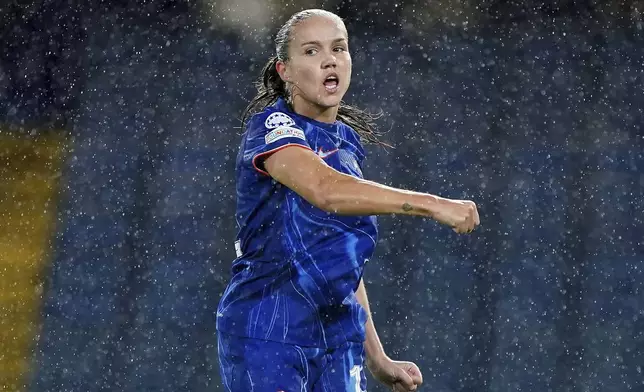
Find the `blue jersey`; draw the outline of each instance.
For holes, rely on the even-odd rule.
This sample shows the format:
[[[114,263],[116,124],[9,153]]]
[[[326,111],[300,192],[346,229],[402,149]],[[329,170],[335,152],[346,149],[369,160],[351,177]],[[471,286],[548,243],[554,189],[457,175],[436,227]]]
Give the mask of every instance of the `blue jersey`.
[[[331,167],[343,173],[362,178],[361,166],[365,156],[358,134],[350,127],[339,121],[332,124],[319,122],[292,112],[283,100],[278,100],[276,104],[253,116],[250,120],[243,136],[236,164],[237,188],[237,206],[236,217],[239,228],[235,244],[237,256],[233,263],[231,280],[219,304],[217,316],[217,330],[236,335],[312,347],[336,347],[347,342],[364,342],[366,314],[355,295],[365,264],[373,253],[377,240],[377,224],[375,216],[343,216],[323,211],[270,177],[263,166],[263,160],[282,148],[305,148],[313,151]]]

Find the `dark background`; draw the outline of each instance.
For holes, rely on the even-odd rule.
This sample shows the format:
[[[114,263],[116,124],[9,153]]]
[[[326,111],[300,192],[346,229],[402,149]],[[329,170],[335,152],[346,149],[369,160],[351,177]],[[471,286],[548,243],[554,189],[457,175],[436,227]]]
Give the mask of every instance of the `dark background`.
[[[644,392],[644,208],[643,54],[641,1],[364,1],[214,1],[59,1],[15,2],[0,6],[0,116],[6,133],[37,138],[63,131],[70,145],[59,185],[58,210],[39,313],[41,329],[36,337],[24,388],[31,391],[221,391],[216,352],[215,310],[234,256],[234,161],[238,146],[240,112],[254,93],[252,84],[273,49],[271,37],[294,11],[321,6],[346,18],[354,63],[353,82],[347,101],[386,115],[378,122],[393,150],[370,147],[365,176],[393,186],[477,201],[483,224],[473,235],[459,236],[427,219],[381,217],[381,241],[365,275],[376,325],[389,356],[416,362],[424,373],[427,392],[560,391]],[[384,391],[370,379],[370,391]]]

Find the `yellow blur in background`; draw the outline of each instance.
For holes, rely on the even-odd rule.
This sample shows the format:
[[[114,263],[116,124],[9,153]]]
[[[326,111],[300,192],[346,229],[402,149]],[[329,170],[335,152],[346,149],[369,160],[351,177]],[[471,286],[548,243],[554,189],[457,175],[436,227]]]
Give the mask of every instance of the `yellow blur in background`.
[[[43,286],[54,230],[59,181],[66,151],[66,138],[59,133],[53,132],[37,138],[5,134],[0,129],[0,391],[23,391],[35,341],[39,332],[41,303],[43,296]]]

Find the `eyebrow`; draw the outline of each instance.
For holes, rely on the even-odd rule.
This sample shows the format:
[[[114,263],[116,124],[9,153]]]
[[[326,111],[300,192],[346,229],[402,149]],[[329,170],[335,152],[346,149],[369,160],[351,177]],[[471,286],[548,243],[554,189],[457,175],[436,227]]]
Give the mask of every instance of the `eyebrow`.
[[[311,45],[312,44],[316,45],[321,46],[321,42],[319,41],[308,41],[303,43],[302,42],[301,46]],[[346,42],[348,40],[345,38],[337,38],[333,40],[332,43],[336,43],[344,41]]]

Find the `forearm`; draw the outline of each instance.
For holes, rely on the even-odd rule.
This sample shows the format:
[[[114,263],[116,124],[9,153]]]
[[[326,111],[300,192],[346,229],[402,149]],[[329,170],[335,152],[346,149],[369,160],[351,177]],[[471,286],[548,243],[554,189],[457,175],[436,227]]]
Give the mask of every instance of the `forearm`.
[[[366,332],[365,348],[367,360],[367,364],[381,358],[386,356],[384,350],[377,334],[371,314],[367,295],[363,280],[361,280],[356,293],[357,299],[367,313]]]
[[[429,194],[410,191],[395,188],[340,173],[335,173],[326,178],[322,187],[323,203],[322,209],[341,215],[369,215],[402,214],[432,217],[445,201],[443,198]]]

